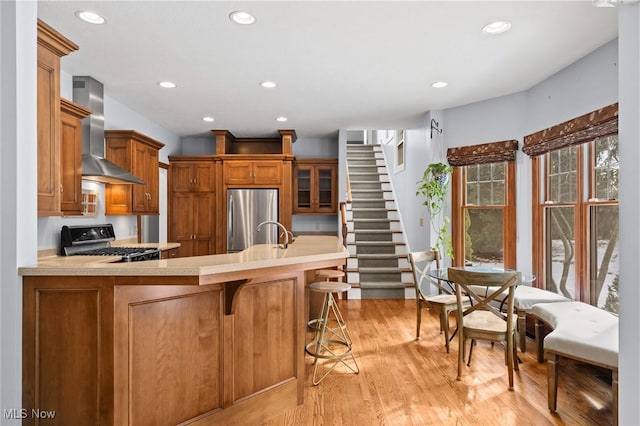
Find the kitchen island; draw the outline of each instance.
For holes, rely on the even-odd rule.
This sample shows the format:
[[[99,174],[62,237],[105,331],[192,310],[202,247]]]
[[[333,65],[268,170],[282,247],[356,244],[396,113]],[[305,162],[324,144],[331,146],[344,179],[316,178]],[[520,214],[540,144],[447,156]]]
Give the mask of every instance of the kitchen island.
[[[57,415],[46,424],[158,425],[163,424],[258,424],[271,416],[302,403],[304,386],[305,284],[314,269],[344,266],[348,253],[334,236],[301,236],[285,250],[273,245],[257,245],[239,253],[127,263],[56,262],[52,259],[32,267],[19,268],[23,281],[23,406],[28,410],[55,410]],[[23,424],[35,424],[36,418],[27,418]]]

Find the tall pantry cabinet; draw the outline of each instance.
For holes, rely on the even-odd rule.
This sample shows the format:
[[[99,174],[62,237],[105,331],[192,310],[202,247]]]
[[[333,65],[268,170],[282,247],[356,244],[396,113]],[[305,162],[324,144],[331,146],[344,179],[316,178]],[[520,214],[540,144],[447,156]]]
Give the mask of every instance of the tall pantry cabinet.
[[[37,180],[38,202],[38,216],[59,216],[63,214],[62,194],[65,188],[63,186],[61,164],[63,159],[62,140],[62,129],[60,99],[60,58],[78,49],[77,45],[66,38],[42,21],[38,19],[37,26],[37,160],[38,173]],[[76,189],[75,181],[72,188],[67,188],[68,192]]]
[[[215,232],[215,166],[213,157],[207,156],[169,156],[170,167],[169,194],[169,241],[177,242],[182,245],[177,249],[176,257],[196,256],[214,254]]]

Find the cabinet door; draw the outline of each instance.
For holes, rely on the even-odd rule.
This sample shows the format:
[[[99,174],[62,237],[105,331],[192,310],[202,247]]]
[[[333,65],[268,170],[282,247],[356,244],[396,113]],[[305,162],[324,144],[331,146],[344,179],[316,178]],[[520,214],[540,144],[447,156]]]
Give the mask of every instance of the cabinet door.
[[[294,196],[293,213],[309,213],[313,212],[313,207],[312,203],[313,199],[312,192],[312,182],[314,167],[310,165],[296,165],[294,172],[294,185],[293,192]]]
[[[131,170],[133,174],[141,179],[146,183],[142,184],[136,184],[132,185],[132,211],[135,213],[145,213],[147,212],[149,179],[147,164],[147,148],[142,144],[136,143],[132,143],[131,151],[132,153]]]
[[[37,51],[38,60],[37,67],[37,166],[38,214],[42,216],[61,215],[61,187],[59,166],[60,158],[60,128],[58,124],[60,120],[59,95],[59,57],[49,50],[39,44]]]
[[[82,210],[82,190],[81,179],[82,167],[81,163],[82,149],[82,137],[81,120],[63,110],[61,116],[61,161],[60,166],[62,170],[61,177],[62,186],[61,201],[61,209],[64,214],[75,215],[80,215]]]
[[[171,198],[171,205],[170,207],[171,215],[169,224],[170,228],[170,240],[182,244],[178,249],[177,257],[186,257],[194,255],[193,245],[194,246],[193,230],[195,213],[193,208],[194,202],[194,194],[186,193],[175,193]]]
[[[146,152],[147,154],[147,174],[145,177],[145,181],[148,194],[147,207],[146,212],[150,214],[159,214],[159,155],[158,150],[147,146]]]
[[[206,255],[213,254],[214,215],[214,195],[211,193],[198,193],[194,195],[193,206],[194,218],[193,216],[195,246],[194,255]]]
[[[280,185],[282,178],[282,172],[283,166],[282,162],[276,161],[255,161],[253,164],[253,170],[254,184],[261,185]]]
[[[171,162],[171,187],[174,192],[209,192],[214,191],[214,168],[212,163],[207,161],[201,162]]]
[[[186,192],[190,191],[193,187],[193,163],[172,162],[170,167],[171,175],[171,183],[172,191],[177,192]]]
[[[194,186],[193,190],[197,192],[209,192],[214,191],[214,168],[212,163],[208,162],[203,162],[201,163],[195,163],[193,166]]]
[[[315,178],[314,192],[315,194],[315,211],[318,213],[336,213],[337,211],[336,177],[337,173],[337,167],[330,165],[317,165],[314,170]]]
[[[242,185],[253,184],[253,162],[249,161],[224,161],[224,181],[226,185]]]
[[[107,184],[105,187],[105,215],[129,215],[133,213],[132,198],[132,192],[135,186],[139,187],[142,185],[120,184]],[[110,140],[107,137],[106,148],[106,159],[112,162],[125,170],[132,171],[132,159],[131,148],[127,140],[122,139]]]

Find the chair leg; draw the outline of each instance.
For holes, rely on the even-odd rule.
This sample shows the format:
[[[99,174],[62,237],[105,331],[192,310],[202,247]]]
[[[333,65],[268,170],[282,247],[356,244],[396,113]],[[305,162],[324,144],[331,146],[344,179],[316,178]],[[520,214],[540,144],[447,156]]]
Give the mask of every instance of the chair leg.
[[[443,320],[445,341],[446,353],[450,353],[449,336],[449,312],[444,310],[441,314],[442,322]]]
[[[470,366],[472,355],[473,349],[476,342],[475,343],[475,339],[472,339],[470,344],[469,355],[468,359],[467,366]]]
[[[514,366],[514,350],[518,350],[515,347],[515,335],[513,336],[507,336],[506,347],[507,360],[508,378],[508,390],[513,392],[514,388],[514,376],[513,372]]]
[[[513,368],[517,371],[519,371],[519,365],[516,340],[516,335],[514,332],[513,341],[513,346],[512,344],[513,350]]]
[[[547,361],[548,394],[548,407],[551,412],[555,412],[557,405],[557,395],[558,379],[559,359],[560,357],[556,354],[552,354],[551,359]]]
[[[421,311],[422,313],[421,306],[421,302],[419,298],[416,299],[417,305],[417,315],[416,336],[416,340],[419,339],[420,335],[421,317]]]
[[[464,362],[465,343],[464,334],[462,330],[460,328],[459,333],[459,339],[458,360],[458,364],[457,379],[455,379],[459,381],[462,380],[462,370]]]

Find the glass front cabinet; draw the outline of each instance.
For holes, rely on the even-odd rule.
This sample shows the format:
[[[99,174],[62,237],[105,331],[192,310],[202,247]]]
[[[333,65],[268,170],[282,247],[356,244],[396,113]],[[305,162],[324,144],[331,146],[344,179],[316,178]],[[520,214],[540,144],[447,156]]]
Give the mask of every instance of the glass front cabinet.
[[[330,214],[337,213],[337,159],[297,159],[294,164],[294,174],[293,191],[294,195],[293,214]]]

